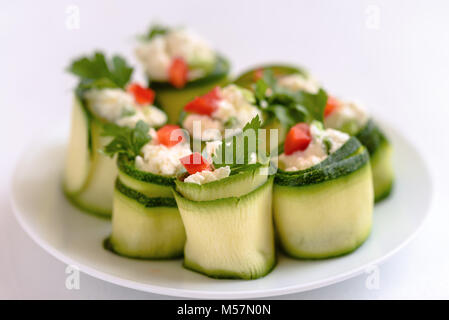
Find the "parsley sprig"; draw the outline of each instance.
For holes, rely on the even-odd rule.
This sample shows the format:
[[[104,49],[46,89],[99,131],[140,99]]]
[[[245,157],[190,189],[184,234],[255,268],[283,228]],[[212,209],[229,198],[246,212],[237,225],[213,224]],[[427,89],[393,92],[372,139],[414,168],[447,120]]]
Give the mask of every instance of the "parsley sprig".
[[[109,123],[105,124],[103,129],[102,136],[109,136],[114,138],[110,143],[106,145],[103,151],[106,155],[112,157],[116,154],[123,154],[133,161],[141,152],[141,148],[151,140],[149,133],[150,126],[142,120],[139,120],[134,128],[132,129],[128,127],[121,127],[115,124]]]
[[[88,56],[82,57],[72,62],[68,69],[69,72],[79,77],[80,81],[76,91],[78,95],[82,98],[82,93],[89,89],[118,88],[124,88],[129,81],[133,72],[133,68],[129,66],[125,60],[121,56],[115,55],[108,62],[103,53],[99,52],[95,52],[91,57]]]
[[[286,88],[279,86],[272,70],[266,69],[263,74],[263,77],[254,84],[254,91],[256,99],[256,103],[258,107],[268,114],[268,117],[273,117],[278,119],[282,125],[289,127],[299,122],[309,122],[313,120],[323,121],[324,110],[327,100],[327,94],[321,87],[318,92],[314,94],[303,91],[292,91]]]

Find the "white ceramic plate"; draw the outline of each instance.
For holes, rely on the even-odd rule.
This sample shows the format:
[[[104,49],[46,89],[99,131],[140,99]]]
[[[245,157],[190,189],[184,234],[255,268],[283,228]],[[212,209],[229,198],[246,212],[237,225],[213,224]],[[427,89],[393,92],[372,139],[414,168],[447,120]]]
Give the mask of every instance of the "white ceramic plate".
[[[263,278],[249,281],[233,280],[216,280],[187,270],[182,267],[182,260],[166,261],[146,261],[123,258],[103,249],[102,242],[109,234],[111,227],[109,221],[86,214],[73,207],[65,198],[61,190],[61,175],[66,138],[66,134],[58,134],[40,138],[27,149],[16,169],[12,183],[12,200],[17,219],[26,231],[37,243],[51,254],[66,263],[78,266],[80,270],[90,275],[118,285],[154,293],[183,297],[206,298],[249,298],[281,295],[308,290],[332,284],[360,274],[374,264],[379,264],[403,247],[416,233],[426,217],[431,200],[431,180],[425,164],[416,150],[396,131],[386,130],[395,148],[395,158],[396,182],[394,192],[390,198],[375,207],[373,232],[367,242],[354,253],[342,257],[320,261],[300,261],[291,259],[281,255],[277,266],[270,274]]]

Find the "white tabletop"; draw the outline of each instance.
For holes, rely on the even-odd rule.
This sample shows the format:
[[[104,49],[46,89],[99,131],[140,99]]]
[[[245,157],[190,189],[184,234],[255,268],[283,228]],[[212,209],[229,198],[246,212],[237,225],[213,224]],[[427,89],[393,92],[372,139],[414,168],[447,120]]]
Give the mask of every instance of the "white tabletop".
[[[305,65],[334,93],[361,99],[376,114],[402,129],[424,156],[432,172],[434,198],[430,216],[418,236],[405,248],[379,267],[379,288],[368,285],[370,273],[325,288],[281,297],[289,299],[352,299],[449,298],[449,146],[446,122],[449,117],[449,22],[447,18],[449,3],[442,1],[295,1],[261,1],[256,2],[230,1],[198,1],[126,1],[41,1],[38,6],[26,1],[5,2],[0,5],[0,109],[0,143],[1,150],[0,171],[0,298],[121,299],[158,299],[167,297],[122,288],[82,274],[79,290],[66,290],[66,266],[45,252],[28,237],[15,220],[9,201],[9,184],[16,161],[33,136],[53,125],[69,124],[70,94],[76,80],[63,72],[72,57],[99,48],[111,53],[119,52],[131,59],[136,34],[145,30],[150,20],[190,26],[201,33],[233,62],[235,73],[253,64],[269,61],[288,61]],[[75,18],[79,11],[79,29]]]

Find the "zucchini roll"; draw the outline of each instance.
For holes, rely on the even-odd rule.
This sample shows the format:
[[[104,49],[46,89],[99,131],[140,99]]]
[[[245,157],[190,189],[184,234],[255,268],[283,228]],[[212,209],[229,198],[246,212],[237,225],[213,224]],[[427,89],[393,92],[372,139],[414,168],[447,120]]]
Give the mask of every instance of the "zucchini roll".
[[[269,88],[264,99],[269,102],[269,106],[264,109],[267,129],[272,128],[279,129],[279,141],[283,143],[288,129],[292,126],[292,120],[303,121],[294,114],[299,113],[302,106],[311,114],[311,118],[324,122],[325,127],[336,129],[357,137],[370,153],[373,176],[374,192],[376,202],[388,197],[391,191],[394,178],[392,164],[392,147],[385,135],[360,105],[353,102],[344,101],[328,95],[320,87],[318,81],[306,71],[297,67],[278,65],[268,65],[252,69],[238,77],[234,82],[246,88],[251,88],[256,91],[265,86]],[[257,82],[264,82],[264,86],[260,86]]]
[[[226,83],[229,71],[229,64],[227,60],[214,51],[208,43],[192,31],[182,28],[169,28],[157,25],[151,27],[147,34],[141,37],[141,41],[135,52],[145,71],[151,87],[157,94],[156,103],[166,111],[169,121],[173,123],[177,122],[182,108],[186,103],[211,90],[215,86]]]
[[[373,190],[371,169],[369,161],[369,154],[356,138],[332,129],[323,129],[321,123],[313,122],[310,126],[305,123],[296,124],[288,132],[283,150],[278,159],[279,169],[275,177],[273,197],[273,207],[275,225],[281,247],[289,255],[296,258],[309,258],[313,259],[334,257],[351,252],[361,245],[370,234],[372,222],[373,200]]]
[[[183,168],[179,159],[191,153],[189,145],[185,140],[178,126],[166,125],[157,131],[140,122],[133,130],[110,130],[106,132],[115,138],[104,150],[109,155],[119,154],[117,162],[118,170],[118,177],[115,185],[112,221],[112,233],[106,242],[109,249],[121,255],[134,258],[159,259],[173,258],[182,256],[185,240],[185,233],[182,221],[172,193],[172,188],[174,184],[174,177],[182,172]]]
[[[67,152],[63,183],[64,190],[70,201],[85,211],[105,216],[110,216],[112,209],[112,203],[114,184],[117,172],[114,160],[107,157],[99,151],[111,140],[103,135],[104,125],[113,124],[120,127],[134,127],[140,119],[154,128],[165,124],[167,117],[163,112],[152,105],[154,98],[154,92],[135,83],[129,84],[133,69],[126,64],[125,60],[118,56],[114,56],[111,61],[107,61],[102,53],[97,52],[91,57],[83,57],[73,62],[69,68],[70,72],[79,78],[79,83],[75,91],[75,96],[73,106],[70,139]]]
[[[256,160],[241,162],[234,157],[230,163],[226,163],[216,160],[222,158],[215,156],[226,154],[234,147],[223,140],[221,145],[215,150],[212,163],[197,153],[181,159],[188,173],[175,181],[176,187],[174,194],[186,230],[186,243],[184,251],[184,267],[217,278],[230,278],[255,279],[263,276],[270,272],[275,264],[275,253],[272,214],[272,193],[273,177],[269,177],[267,167]]]
[[[371,158],[371,166],[373,175],[374,193],[376,202],[380,201],[388,197],[391,192],[393,184],[394,176],[392,164],[392,147],[385,135],[372,119],[368,115],[364,109],[357,103],[338,99],[334,97],[329,97],[324,113],[324,123],[327,128],[333,128],[357,137],[362,144],[367,148]]]

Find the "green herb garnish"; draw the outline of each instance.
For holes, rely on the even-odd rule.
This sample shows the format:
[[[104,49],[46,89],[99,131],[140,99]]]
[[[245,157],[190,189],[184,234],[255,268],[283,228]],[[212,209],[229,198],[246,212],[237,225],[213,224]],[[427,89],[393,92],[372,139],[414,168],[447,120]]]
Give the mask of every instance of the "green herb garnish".
[[[150,40],[159,35],[163,35],[167,34],[170,30],[169,28],[161,25],[155,24],[151,26],[150,27],[147,33],[141,38],[144,40]]]
[[[132,129],[128,127],[121,127],[115,124],[109,123],[105,124],[103,129],[102,136],[110,136],[114,139],[104,148],[103,152],[112,158],[116,154],[124,154],[131,160],[141,154],[141,148],[151,140],[151,137],[148,132],[150,128],[148,124],[141,120],[139,120],[134,128]]]
[[[289,127],[299,122],[309,122],[313,120],[323,121],[324,108],[327,102],[327,94],[322,88],[315,94],[310,93],[303,91],[294,91],[278,86],[276,79],[271,69],[264,70],[263,77],[254,84],[254,90],[257,106],[270,116],[278,119],[284,126]]]
[[[89,89],[120,88],[124,88],[129,81],[133,72],[133,68],[129,66],[123,58],[117,55],[113,56],[111,60],[107,61],[103,53],[99,52],[95,52],[93,56],[89,57],[83,57],[76,60],[68,67],[68,71],[81,79],[76,91],[80,98],[82,98],[82,93]]]

